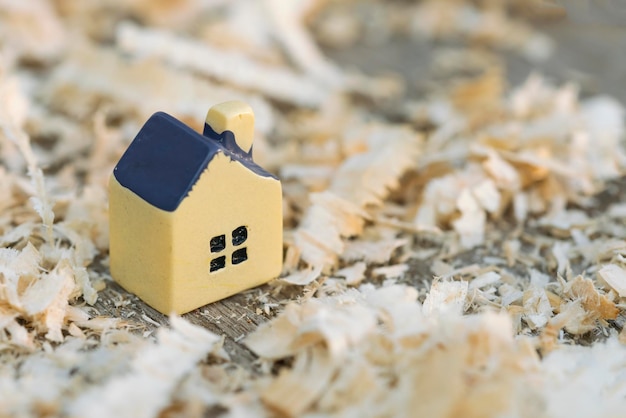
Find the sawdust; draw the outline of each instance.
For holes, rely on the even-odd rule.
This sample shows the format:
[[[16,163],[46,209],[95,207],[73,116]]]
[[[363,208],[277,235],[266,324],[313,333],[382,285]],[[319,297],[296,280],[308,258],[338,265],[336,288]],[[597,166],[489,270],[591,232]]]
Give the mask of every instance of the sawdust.
[[[626,293],[625,203],[599,208],[594,197],[623,175],[625,166],[623,106],[609,96],[581,97],[575,84],[556,86],[537,73],[510,89],[498,52],[505,50],[533,61],[546,59],[555,47],[550,39],[510,13],[504,2],[425,1],[419,2],[341,1],[117,1],[92,2],[0,0],[0,363],[0,416],[263,416],[594,417],[623,416],[625,403],[623,310]],[[282,277],[272,284],[272,301],[265,293],[257,299],[266,314],[280,313],[241,340],[259,359],[253,368],[243,368],[225,353],[221,337],[174,316],[168,328],[146,316],[104,317],[94,306],[109,280],[106,183],[114,164],[149,114],[165,110],[198,129],[210,104],[234,98],[249,101],[256,113],[255,159],[284,179],[285,261]],[[455,40],[459,45],[436,48],[434,65],[439,82],[427,96],[404,96],[405,81],[396,76],[364,75],[327,60],[317,43],[340,50],[360,42],[380,46],[394,37]],[[110,302],[119,308],[131,303],[121,294]],[[155,336],[136,324],[158,325]]]

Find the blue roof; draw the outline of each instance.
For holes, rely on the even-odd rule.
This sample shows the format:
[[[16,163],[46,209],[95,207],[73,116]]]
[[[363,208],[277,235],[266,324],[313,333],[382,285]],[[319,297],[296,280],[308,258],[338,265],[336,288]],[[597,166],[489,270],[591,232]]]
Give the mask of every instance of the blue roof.
[[[252,161],[252,151],[246,153],[237,146],[232,132],[228,131],[218,134],[205,124],[204,136],[198,133],[180,121],[163,112],[157,112],[146,122],[121,158],[113,172],[116,179],[121,185],[129,189],[150,204],[165,211],[174,211],[188,194],[216,153],[223,152],[258,175],[275,178]]]

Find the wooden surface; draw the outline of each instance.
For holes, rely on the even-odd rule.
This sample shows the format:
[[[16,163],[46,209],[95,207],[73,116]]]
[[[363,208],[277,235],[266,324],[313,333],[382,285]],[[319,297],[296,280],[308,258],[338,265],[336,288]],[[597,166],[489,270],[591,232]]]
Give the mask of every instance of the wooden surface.
[[[267,321],[268,317],[257,314],[257,308],[262,310],[258,303],[251,302],[256,298],[251,297],[253,293],[257,295],[261,287],[202,307],[182,316],[194,324],[201,326],[220,336],[225,336],[224,347],[233,361],[244,367],[250,367],[255,359],[255,355],[242,344],[241,340],[259,325]],[[137,297],[127,292],[113,281],[106,281],[107,288],[99,293],[99,298],[95,307],[101,315],[120,318],[126,322],[128,326],[139,334],[148,337],[157,327],[169,324],[168,317],[160,313],[144,303]]]

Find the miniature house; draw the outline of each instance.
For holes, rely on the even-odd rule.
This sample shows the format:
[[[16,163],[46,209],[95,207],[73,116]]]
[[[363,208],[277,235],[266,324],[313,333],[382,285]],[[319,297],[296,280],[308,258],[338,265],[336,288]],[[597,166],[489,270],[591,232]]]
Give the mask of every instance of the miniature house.
[[[116,166],[109,183],[110,243],[110,268],[112,277],[122,286],[162,313],[183,313],[266,282],[279,275],[282,265],[282,194],[280,181],[252,161],[252,147],[254,116],[250,107],[242,102],[228,102],[212,107],[208,113],[203,136],[166,113],[156,113],[146,122]]]

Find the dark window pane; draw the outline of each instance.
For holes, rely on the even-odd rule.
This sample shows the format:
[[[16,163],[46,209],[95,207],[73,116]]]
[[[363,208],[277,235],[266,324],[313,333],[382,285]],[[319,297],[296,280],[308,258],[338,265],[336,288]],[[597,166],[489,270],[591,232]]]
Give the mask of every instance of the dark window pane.
[[[212,253],[219,252],[225,249],[226,245],[225,239],[225,235],[222,235],[211,238],[210,243],[210,249]]]
[[[241,226],[232,231],[232,241],[233,245],[237,246],[243,244],[246,240],[248,235],[246,226]]]
[[[232,257],[232,264],[235,265],[247,260],[247,248],[242,248],[233,252]]]
[[[225,267],[226,260],[226,256],[221,256],[210,261],[210,272],[214,272],[221,269]]]

